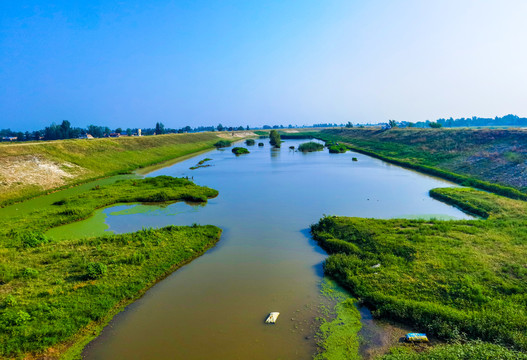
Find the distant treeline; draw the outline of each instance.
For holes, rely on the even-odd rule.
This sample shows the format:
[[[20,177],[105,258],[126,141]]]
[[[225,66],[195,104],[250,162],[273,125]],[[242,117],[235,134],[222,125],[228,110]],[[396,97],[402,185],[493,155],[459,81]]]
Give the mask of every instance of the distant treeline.
[[[451,117],[447,119],[441,118],[435,122],[442,127],[467,127],[490,126],[504,126],[527,127],[527,118],[522,118],[516,115],[509,114],[502,117],[486,118],[478,117],[474,116],[470,118],[462,118],[454,119]],[[402,122],[401,124],[404,125],[418,127],[432,127],[429,125],[434,123],[426,120],[425,122],[409,123]]]
[[[68,120],[64,120],[60,125],[53,123],[42,130],[38,130],[29,132],[13,131],[9,129],[0,129],[0,140],[7,141],[27,141],[50,140],[80,138],[85,138],[90,136],[94,138],[129,136],[135,136],[139,135],[139,128],[118,128],[112,129],[106,126],[89,125],[85,128],[76,127],[72,127]],[[199,126],[194,128],[187,126],[179,129],[167,128],[161,123],[157,122],[154,128],[142,128],[140,135],[156,135],[174,133],[189,133],[211,131],[223,131],[250,130],[248,125],[245,129],[243,126],[235,127],[227,127],[220,124],[217,127],[213,126]]]

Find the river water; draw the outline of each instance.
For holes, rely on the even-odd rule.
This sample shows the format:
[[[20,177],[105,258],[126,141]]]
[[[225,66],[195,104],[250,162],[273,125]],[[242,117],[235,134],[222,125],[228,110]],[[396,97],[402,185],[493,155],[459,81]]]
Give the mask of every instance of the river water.
[[[88,345],[83,354],[86,359],[310,359],[315,351],[313,319],[317,316],[321,298],[322,263],[326,255],[310,238],[308,228],[324,214],[381,218],[403,217],[470,218],[459,210],[432,199],[427,194],[432,187],[454,186],[448,182],[401,168],[357,153],[330,154],[326,151],[304,154],[290,150],[289,146],[298,146],[302,141],[285,141],[280,150],[271,149],[265,139],[265,147],[249,146],[251,154],[236,157],[229,148],[213,151],[155,171],[146,176],[168,175],[193,177],[195,183],[217,189],[220,195],[204,206],[178,203],[162,207],[137,204],[115,206],[100,210],[92,219],[55,229],[55,236],[84,232],[89,228],[98,233],[104,230],[119,233],[139,230],[143,227],[159,227],[169,225],[212,224],[223,228],[223,235],[217,246],[157,284],[141,298],[115,317],[98,338]],[[264,319],[271,310],[281,312],[276,325],[264,325]],[[188,170],[203,158],[211,158],[210,167]]]

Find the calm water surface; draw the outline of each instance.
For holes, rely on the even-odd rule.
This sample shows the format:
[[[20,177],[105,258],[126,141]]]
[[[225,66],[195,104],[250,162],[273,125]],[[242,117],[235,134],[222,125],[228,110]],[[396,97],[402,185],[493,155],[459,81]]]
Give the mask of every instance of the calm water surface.
[[[237,157],[229,149],[212,151],[149,174],[193,177],[196,183],[218,189],[220,195],[203,206],[176,203],[163,207],[140,205],[121,205],[102,210],[91,220],[93,224],[106,224],[107,230],[119,233],[139,230],[143,227],[159,227],[171,224],[188,225],[193,223],[217,225],[225,231],[217,246],[150,289],[144,296],[114,318],[98,338],[86,348],[83,355],[88,359],[310,359],[315,350],[312,324],[321,300],[319,286],[322,276],[322,263],[326,255],[309,237],[308,227],[324,214],[382,218],[423,215],[452,218],[470,218],[461,211],[429,198],[428,189],[453,185],[448,182],[397,167],[357,153],[330,154],[326,151],[304,154],[288,150],[289,145],[298,146],[302,141],[286,141],[281,150],[271,150],[265,140],[265,148],[249,147],[251,154]],[[270,311],[281,312],[276,326],[264,325],[263,321]],[[188,169],[207,156],[212,166],[192,171]],[[83,222],[69,225],[72,233]],[[68,230],[66,225],[57,234]]]

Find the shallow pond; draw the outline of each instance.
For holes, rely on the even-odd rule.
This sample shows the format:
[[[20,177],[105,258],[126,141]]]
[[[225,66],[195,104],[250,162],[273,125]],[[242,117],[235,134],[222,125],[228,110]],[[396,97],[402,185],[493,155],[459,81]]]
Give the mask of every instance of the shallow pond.
[[[193,223],[218,225],[224,230],[221,241],[204,255],[171,275],[148,291],[144,296],[115,317],[98,338],[84,350],[84,358],[94,359],[309,359],[315,351],[313,322],[321,299],[319,286],[323,275],[321,265],[326,255],[310,238],[308,227],[324,214],[384,218],[412,216],[451,218],[471,218],[458,210],[428,197],[428,189],[454,185],[448,182],[401,168],[357,153],[331,154],[326,151],[304,154],[290,150],[289,146],[298,146],[302,141],[285,141],[281,150],[270,149],[266,140],[264,147],[251,146],[249,155],[235,156],[229,149],[215,150],[153,172],[146,176],[167,175],[193,177],[196,183],[218,189],[220,195],[204,206],[176,203],[162,207],[137,204],[115,206],[97,211],[96,217],[56,229],[49,234],[59,237],[63,234],[94,234],[109,230],[118,233],[133,231],[146,227],[159,227],[171,224],[188,225]],[[264,319],[271,310],[281,313],[276,325],[264,325]],[[211,158],[210,167],[188,170],[203,158]]]

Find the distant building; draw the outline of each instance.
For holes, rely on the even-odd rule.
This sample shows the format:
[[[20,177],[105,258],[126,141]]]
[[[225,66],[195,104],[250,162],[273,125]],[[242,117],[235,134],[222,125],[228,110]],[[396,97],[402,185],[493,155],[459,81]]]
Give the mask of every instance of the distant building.
[[[79,139],[94,139],[94,137],[90,134],[83,134],[79,136]]]
[[[117,133],[113,132],[115,133],[111,133],[110,132],[109,137],[117,138],[115,137],[119,137],[122,135],[119,133]]]
[[[3,141],[17,141],[18,139],[18,137],[8,136],[7,137],[3,137],[2,140]]]
[[[142,136],[141,133],[141,129],[138,129],[138,133],[137,131],[138,136]]]

